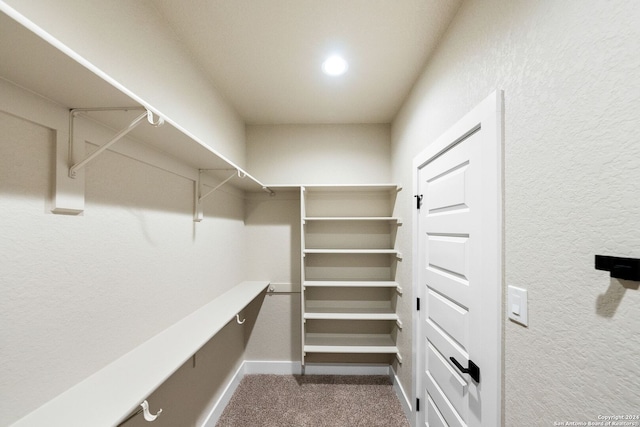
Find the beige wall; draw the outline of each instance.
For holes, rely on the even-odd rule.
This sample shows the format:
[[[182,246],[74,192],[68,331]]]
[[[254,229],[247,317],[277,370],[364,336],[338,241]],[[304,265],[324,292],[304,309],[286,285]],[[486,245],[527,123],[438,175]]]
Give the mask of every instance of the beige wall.
[[[255,177],[262,181],[274,185],[349,184],[388,183],[390,176],[390,126],[386,124],[355,124],[351,125],[255,125],[247,126],[247,167]]]
[[[265,193],[248,194],[245,207],[245,217],[246,255],[244,259],[246,275],[250,280],[270,280],[275,291],[268,294],[260,308],[255,326],[248,340],[245,355],[246,360],[255,361],[301,361],[301,330],[300,275],[301,258],[300,241],[300,190],[297,191],[277,191],[275,197]]]
[[[495,89],[503,89],[505,101],[505,283],[529,290],[529,328],[504,320],[504,412],[506,426],[551,425],[555,421],[598,421],[598,415],[630,414],[638,411],[640,364],[637,354],[640,343],[639,292],[635,283],[608,279],[608,273],[594,270],[594,254],[640,257],[640,214],[637,191],[640,151],[636,130],[640,92],[640,58],[638,51],[640,8],[636,1],[508,1],[468,0],[462,6],[393,125],[392,179],[411,189],[411,159]],[[411,224],[405,223],[398,236],[405,256],[401,273],[403,283],[410,281]],[[411,190],[399,194],[400,217],[411,217]],[[399,372],[404,386],[410,388],[411,378],[406,363]],[[411,307],[405,306],[405,318],[410,318]]]
[[[86,167],[86,206],[83,216],[52,215],[49,211],[49,199],[54,181],[53,160],[55,151],[53,130],[0,111],[0,264],[2,268],[0,279],[0,356],[2,371],[0,379],[0,424],[7,425],[31,411],[195,310],[245,278],[242,259],[245,252],[244,225],[244,200],[236,195],[220,192],[205,202],[205,220],[197,225],[193,221],[193,181],[108,151]],[[225,377],[241,353],[236,352],[229,363],[209,365],[207,371],[213,381],[205,387],[195,383],[192,390],[201,399],[211,399],[218,377]],[[67,129],[67,110],[40,99],[34,105],[33,116],[51,122],[60,117],[60,129]],[[190,408],[189,395],[177,392],[171,402],[178,408]],[[239,341],[242,350],[244,330],[233,330],[224,335]],[[34,96],[23,92],[12,100],[17,105]]]

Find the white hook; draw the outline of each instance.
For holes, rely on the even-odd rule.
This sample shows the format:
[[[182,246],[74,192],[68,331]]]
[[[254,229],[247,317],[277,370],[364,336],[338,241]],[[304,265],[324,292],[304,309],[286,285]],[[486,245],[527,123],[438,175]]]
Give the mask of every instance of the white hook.
[[[164,120],[162,117],[158,116],[158,120],[154,122],[153,117],[154,117],[154,113],[152,111],[148,110],[147,111],[147,119],[150,124],[155,127],[159,127],[163,125],[164,124]]]
[[[149,422],[153,421],[159,416],[162,411],[162,409],[159,410],[155,415],[150,413],[149,409],[149,405],[147,401],[147,399],[140,404],[143,410],[144,419]]]
[[[237,173],[239,178],[241,178],[241,179],[246,177],[247,175],[247,173],[242,171],[239,169],[237,169]]]
[[[236,320],[238,324],[241,324],[245,323],[246,319],[240,320],[239,314],[236,314]]]

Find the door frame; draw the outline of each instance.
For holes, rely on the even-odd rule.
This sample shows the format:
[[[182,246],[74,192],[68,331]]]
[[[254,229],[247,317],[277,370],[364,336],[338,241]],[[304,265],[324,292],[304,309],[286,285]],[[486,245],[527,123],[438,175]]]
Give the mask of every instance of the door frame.
[[[488,198],[493,200],[489,207],[496,221],[484,222],[487,232],[491,237],[487,242],[487,252],[493,254],[489,274],[494,285],[483,299],[483,305],[491,315],[489,320],[495,332],[487,344],[499,356],[495,359],[497,378],[491,378],[490,383],[495,385],[495,394],[492,399],[496,403],[493,407],[494,413],[485,420],[493,420],[490,425],[503,425],[503,365],[504,351],[502,334],[504,313],[503,295],[504,291],[504,279],[503,200],[504,196],[503,179],[504,96],[502,90],[497,90],[487,97],[416,156],[413,161],[413,195],[419,195],[419,171],[431,160],[442,154],[473,131],[482,129],[482,167],[483,195],[485,190],[492,191]],[[419,281],[419,210],[414,208],[412,218],[413,264],[412,268],[414,305],[412,322],[413,328],[412,362],[413,394],[412,408],[413,416],[413,425],[417,427],[420,415],[416,410],[416,400],[420,395],[420,391],[424,386],[420,372],[421,361],[424,357],[420,349],[423,333],[420,318],[420,314],[416,308],[417,298],[421,296],[422,287]],[[424,413],[428,402],[420,402],[420,412]],[[426,304],[422,304],[421,310],[426,310]],[[461,133],[460,129],[467,130]]]

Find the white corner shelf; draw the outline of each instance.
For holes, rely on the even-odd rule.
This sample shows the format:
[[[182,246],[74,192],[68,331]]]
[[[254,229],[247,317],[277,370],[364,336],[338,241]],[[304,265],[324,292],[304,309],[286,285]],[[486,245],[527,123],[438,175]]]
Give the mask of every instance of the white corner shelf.
[[[186,317],[158,334],[16,422],[11,427],[46,427],[50,426],[81,427],[115,426],[124,419],[133,411],[158,387],[243,309],[269,286],[269,281],[247,281],[237,285]]]

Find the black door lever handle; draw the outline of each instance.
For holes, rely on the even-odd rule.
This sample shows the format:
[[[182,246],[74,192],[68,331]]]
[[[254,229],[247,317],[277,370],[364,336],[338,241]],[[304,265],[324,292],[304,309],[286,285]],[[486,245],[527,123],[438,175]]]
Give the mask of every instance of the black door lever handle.
[[[462,373],[466,373],[470,375],[473,380],[477,383],[481,382],[480,381],[480,368],[471,360],[469,360],[469,368],[464,368],[454,357],[450,357],[450,359],[453,363]]]

